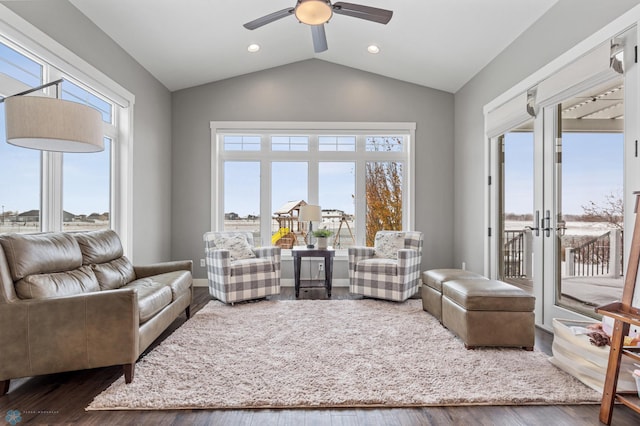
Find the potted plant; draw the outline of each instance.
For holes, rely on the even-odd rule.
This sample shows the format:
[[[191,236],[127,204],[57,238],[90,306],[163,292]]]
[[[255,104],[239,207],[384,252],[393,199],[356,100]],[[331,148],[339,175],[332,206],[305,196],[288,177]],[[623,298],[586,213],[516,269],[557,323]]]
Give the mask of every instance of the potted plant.
[[[317,248],[320,249],[326,249],[328,246],[328,237],[330,237],[333,233],[332,231],[325,228],[324,228],[313,231],[313,236],[317,238]]]

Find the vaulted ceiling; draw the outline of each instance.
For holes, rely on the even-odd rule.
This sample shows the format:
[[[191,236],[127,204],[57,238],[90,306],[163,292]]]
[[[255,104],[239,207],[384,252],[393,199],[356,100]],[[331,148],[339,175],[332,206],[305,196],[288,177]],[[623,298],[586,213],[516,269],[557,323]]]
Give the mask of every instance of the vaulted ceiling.
[[[355,3],[394,11],[392,19],[385,25],[335,13],[325,27],[328,51],[314,53],[310,28],[291,15],[254,30],[244,29],[243,24],[270,13],[295,6],[295,0],[69,0],[82,12],[169,89],[173,91],[304,60],[314,58],[453,93],[459,89],[559,0],[354,0]],[[378,54],[367,53],[367,46],[376,44],[381,49]],[[261,46],[257,53],[248,53],[247,48],[252,42]]]

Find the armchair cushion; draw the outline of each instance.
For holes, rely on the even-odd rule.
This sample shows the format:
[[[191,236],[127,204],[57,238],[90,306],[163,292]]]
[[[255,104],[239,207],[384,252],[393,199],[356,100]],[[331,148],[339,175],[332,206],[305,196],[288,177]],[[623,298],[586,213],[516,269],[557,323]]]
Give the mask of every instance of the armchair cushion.
[[[397,251],[401,249],[405,248],[405,235],[401,232],[378,232],[375,236],[374,244],[375,252],[375,257],[389,259],[397,259]]]
[[[270,274],[274,272],[275,265],[273,263],[269,258],[253,258],[251,259],[243,259],[235,261],[231,265],[231,276],[238,276],[248,274],[255,276],[255,279],[259,280],[261,279],[259,274]]]
[[[237,260],[255,258],[256,256],[246,238],[241,235],[236,235],[232,236],[219,236],[215,238],[214,243],[217,248],[227,250],[230,252],[230,257],[232,261]]]
[[[398,261],[391,259],[385,259],[374,258],[362,260],[356,264],[356,271],[359,272],[366,273],[374,275],[389,275],[393,276],[397,275],[398,271]]]

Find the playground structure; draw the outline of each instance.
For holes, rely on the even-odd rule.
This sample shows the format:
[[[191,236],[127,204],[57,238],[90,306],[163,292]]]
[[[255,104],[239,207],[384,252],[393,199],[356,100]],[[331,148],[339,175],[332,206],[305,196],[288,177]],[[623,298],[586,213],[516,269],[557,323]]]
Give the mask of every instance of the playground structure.
[[[300,208],[308,204],[303,200],[289,201],[279,208],[274,214],[273,218],[278,224],[278,230],[272,235],[271,244],[285,249],[290,249],[297,245],[307,245],[308,224],[299,221]],[[341,233],[344,225],[355,246],[355,239],[346,214],[340,212],[340,214],[328,215],[323,214],[323,220],[340,219],[339,225],[337,231],[334,231],[332,246],[338,248],[342,248]]]
[[[278,230],[272,236],[272,244],[285,249],[292,249],[300,239],[301,242],[306,241],[307,235],[306,224],[299,222],[298,220],[301,207],[308,204],[303,200],[289,201],[279,208],[274,214],[273,219],[277,221],[278,225]]]

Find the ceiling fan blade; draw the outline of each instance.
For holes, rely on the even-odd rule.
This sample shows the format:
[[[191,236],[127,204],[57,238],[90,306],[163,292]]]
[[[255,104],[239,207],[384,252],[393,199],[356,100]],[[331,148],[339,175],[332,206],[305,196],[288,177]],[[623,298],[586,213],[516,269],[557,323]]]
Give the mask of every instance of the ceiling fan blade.
[[[310,25],[313,39],[314,51],[318,53],[325,51],[328,49],[327,41],[324,27],[324,23],[320,25]]]
[[[244,24],[243,26],[249,30],[253,30],[260,27],[293,14],[295,9],[296,8],[287,8],[264,16]]]
[[[356,4],[343,2],[338,2],[333,4],[333,12],[338,14],[345,15],[384,24],[388,23],[393,15],[393,11]]]

